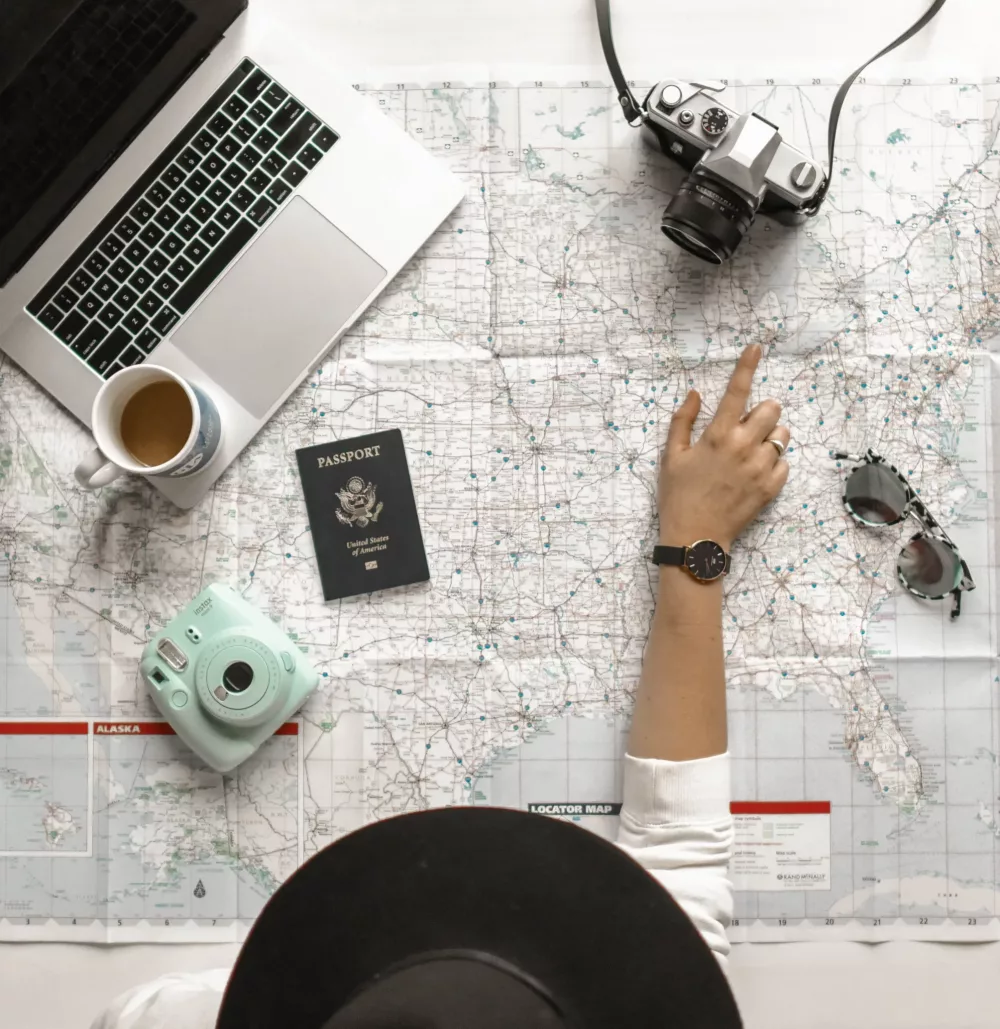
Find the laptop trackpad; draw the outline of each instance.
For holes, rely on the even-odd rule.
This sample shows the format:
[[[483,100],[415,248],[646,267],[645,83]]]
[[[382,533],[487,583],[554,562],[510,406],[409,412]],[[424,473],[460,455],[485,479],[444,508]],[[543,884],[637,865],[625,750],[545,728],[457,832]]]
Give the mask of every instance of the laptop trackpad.
[[[301,379],[334,336],[385,275],[385,270],[299,195],[294,197],[273,219],[173,335],[171,341],[253,415],[263,417],[286,390]]]

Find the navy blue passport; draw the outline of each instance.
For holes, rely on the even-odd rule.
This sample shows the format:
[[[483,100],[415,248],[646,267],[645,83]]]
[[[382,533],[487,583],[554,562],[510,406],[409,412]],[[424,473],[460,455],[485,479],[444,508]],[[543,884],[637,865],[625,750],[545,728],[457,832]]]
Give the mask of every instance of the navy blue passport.
[[[325,601],[429,580],[429,573],[401,431],[396,429],[299,449],[296,454]]]

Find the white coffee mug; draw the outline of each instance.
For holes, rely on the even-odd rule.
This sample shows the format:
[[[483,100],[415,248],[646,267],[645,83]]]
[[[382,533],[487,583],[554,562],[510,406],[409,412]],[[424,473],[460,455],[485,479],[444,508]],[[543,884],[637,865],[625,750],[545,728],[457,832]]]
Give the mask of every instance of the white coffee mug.
[[[80,485],[88,489],[97,489],[108,484],[125,472],[143,475],[178,477],[194,474],[206,466],[217,451],[221,437],[221,422],[217,406],[203,391],[167,368],[148,363],[121,369],[105,382],[95,398],[92,410],[92,430],[97,445],[76,468],[75,477]],[[123,444],[121,433],[121,422],[125,405],[139,389],[159,381],[173,381],[183,389],[191,406],[192,426],[184,446],[167,461],[155,466],[149,466],[136,461]]]

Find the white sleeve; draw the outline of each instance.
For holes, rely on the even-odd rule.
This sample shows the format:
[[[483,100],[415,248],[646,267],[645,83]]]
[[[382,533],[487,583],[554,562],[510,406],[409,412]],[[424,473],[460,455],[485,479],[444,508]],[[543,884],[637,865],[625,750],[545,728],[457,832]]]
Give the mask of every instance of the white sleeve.
[[[725,970],[730,946],[726,933],[733,911],[733,887],[727,871],[733,847],[733,825],[730,813],[730,770],[728,754],[684,762],[639,758],[626,754],[624,760],[623,803],[618,845],[653,875],[666,889],[693,922]]]
[[[91,1029],[211,1029],[215,1026],[230,969],[216,969],[207,972],[169,975],[140,985],[120,995],[91,1025]]]

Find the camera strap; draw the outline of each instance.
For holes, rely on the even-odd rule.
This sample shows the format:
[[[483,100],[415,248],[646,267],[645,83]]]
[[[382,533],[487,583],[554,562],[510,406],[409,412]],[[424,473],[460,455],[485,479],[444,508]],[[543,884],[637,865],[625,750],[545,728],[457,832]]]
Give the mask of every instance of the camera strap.
[[[935,0],[920,18],[903,33],[856,69],[839,88],[831,107],[828,128],[828,159],[829,169],[826,178],[806,212],[810,216],[817,214],[829,190],[832,181],[834,153],[837,129],[843,105],[849,90],[859,75],[872,63],[890,52],[908,40],[922,29],[934,18],[944,5],[945,0]]]
[[[829,171],[824,182],[806,213],[815,216],[823,202],[831,185],[833,166],[833,157],[839,120],[848,91],[860,74],[871,64],[908,40],[922,29],[934,18],[944,5],[947,0],[935,0],[918,20],[899,36],[861,65],[845,80],[838,90],[831,107],[828,129],[828,151]],[[610,0],[595,0],[596,13],[603,52],[623,111],[630,125],[637,126],[646,118],[646,112],[636,101],[622,71],[614,49],[610,20]]]
[[[611,30],[610,9],[610,0],[595,0],[596,11],[601,44],[609,71],[618,94],[618,100],[629,124],[634,127],[639,125],[646,117],[645,110],[637,103],[625,78],[615,52]]]

